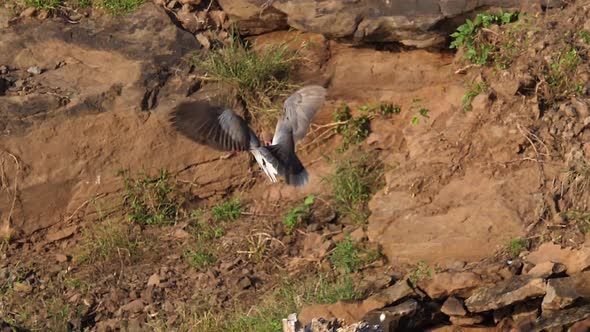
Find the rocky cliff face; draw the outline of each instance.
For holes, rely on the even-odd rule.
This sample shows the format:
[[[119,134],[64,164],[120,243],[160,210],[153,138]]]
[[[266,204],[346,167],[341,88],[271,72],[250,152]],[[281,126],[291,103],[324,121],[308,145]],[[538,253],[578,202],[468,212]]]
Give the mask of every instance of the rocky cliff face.
[[[529,0],[525,1],[511,0],[425,0],[421,1],[391,0],[355,0],[343,1],[331,0],[325,1],[309,0],[219,0],[219,4],[236,22],[241,34],[258,34],[284,28],[289,26],[302,31],[319,33],[329,38],[365,43],[397,42],[407,46],[422,48],[442,45],[446,41],[449,31],[457,25],[454,20],[491,7],[506,9],[519,9],[532,6],[560,6],[562,1]]]

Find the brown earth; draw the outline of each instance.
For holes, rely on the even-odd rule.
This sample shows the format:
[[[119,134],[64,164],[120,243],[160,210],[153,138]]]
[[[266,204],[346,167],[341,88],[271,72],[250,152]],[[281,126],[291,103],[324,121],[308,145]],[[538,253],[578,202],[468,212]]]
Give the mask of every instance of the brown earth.
[[[157,329],[152,317],[162,317],[169,327],[188,319],[187,306],[196,312],[233,310],[236,303],[249,309],[279,285],[282,273],[292,276],[332,270],[325,256],[343,232],[358,229],[335,214],[329,189],[323,179],[334,171],[327,157],[341,158],[335,151],[342,137],[318,140],[335,109],[345,102],[353,108],[376,103],[396,103],[402,113],[371,121],[371,134],[359,149],[376,153],[385,165],[384,184],[369,201],[371,215],[365,229],[368,241],[379,247],[386,258],[354,275],[366,296],[407,274],[420,261],[443,270],[476,267],[480,276],[491,265],[488,283],[507,278],[501,273],[510,239],[527,237],[532,247],[546,240],[573,247],[585,243],[584,223],[562,213],[587,209],[589,195],[579,166],[590,154],[586,80],[582,94],[551,100],[520,83],[531,77],[539,83],[546,58],[561,51],[560,36],[588,28],[588,6],[576,2],[565,10],[573,19],[563,23],[560,11],[546,11],[535,23],[547,32],[528,35],[530,47],[517,54],[510,69],[466,68],[459,54],[399,49],[386,50],[342,44],[314,34],[280,31],[253,38],[257,48],[289,39],[312,41],[306,64],[295,77],[302,81],[326,84],[328,97],[298,155],[310,172],[310,184],[298,190],[281,183],[272,186],[246,154],[229,157],[177,135],[167,123],[168,113],[181,100],[218,97],[220,86],[202,83],[190,63],[190,57],[202,49],[193,34],[176,26],[159,6],[145,3],[136,13],[115,19],[96,15],[70,26],[57,17],[40,21],[28,19],[3,29],[0,35],[0,64],[10,69],[0,75],[0,230],[11,239],[1,246],[0,283],[19,275],[11,296],[0,304],[0,318],[26,328],[63,328],[54,308],[67,303],[84,313],[76,321],[70,313],[62,317],[72,328],[98,330],[125,326]],[[105,219],[123,221],[122,211],[110,210],[123,192],[119,169],[155,171],[164,168],[176,176],[189,208],[208,206],[237,195],[248,209],[217,242],[222,253],[213,267],[204,271],[193,269],[183,257],[186,249],[201,240],[192,237],[187,222],[158,228],[124,224],[121,232],[137,238],[141,254],[120,252],[115,260],[86,264],[75,261],[86,233],[94,225],[106,225]],[[289,236],[281,225],[282,215],[312,192],[320,197],[305,228]],[[472,111],[463,111],[462,99],[472,80],[485,80],[491,88],[475,98]],[[573,36],[568,40],[579,45],[584,60],[589,49]],[[588,74],[588,65],[584,61],[574,79]],[[265,248],[260,259],[253,259],[256,245]],[[35,66],[42,70],[38,75],[26,71]],[[86,287],[83,291],[71,281],[76,279]],[[8,89],[2,90],[3,79],[12,83]],[[427,118],[419,114],[420,107],[428,109]],[[325,246],[322,254],[313,250]]]

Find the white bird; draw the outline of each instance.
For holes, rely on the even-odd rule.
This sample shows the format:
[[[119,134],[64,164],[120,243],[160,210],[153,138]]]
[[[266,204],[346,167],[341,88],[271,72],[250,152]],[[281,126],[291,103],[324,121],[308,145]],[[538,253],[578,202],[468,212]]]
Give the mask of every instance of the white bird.
[[[295,143],[304,138],[315,115],[323,104],[326,94],[326,89],[316,85],[310,85],[299,89],[285,100],[283,108],[283,113],[277,123],[272,143],[266,146],[261,144],[259,139],[247,124],[244,119],[228,108],[216,106],[200,101],[192,101],[179,104],[172,112],[170,121],[175,129],[185,136],[195,141],[212,147],[218,150],[233,151],[249,151],[253,156],[263,171],[273,183],[277,183],[277,175],[284,177],[287,184],[298,187],[305,185],[308,181],[308,173],[295,153]]]

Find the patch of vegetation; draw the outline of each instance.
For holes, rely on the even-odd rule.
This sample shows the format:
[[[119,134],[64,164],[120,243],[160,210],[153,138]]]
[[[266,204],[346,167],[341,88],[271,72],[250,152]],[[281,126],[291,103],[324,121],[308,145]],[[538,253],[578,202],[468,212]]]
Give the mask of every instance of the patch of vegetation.
[[[370,119],[368,115],[361,115],[355,118],[352,116],[352,112],[348,105],[344,105],[339,108],[332,114],[335,121],[341,123],[335,128],[335,132],[343,136],[342,146],[338,149],[339,153],[348,150],[351,145],[358,144],[365,140],[370,135]]]
[[[123,206],[128,213],[127,217],[130,221],[146,225],[151,225],[170,224],[177,220],[181,204],[176,196],[175,183],[168,171],[160,169],[157,176],[151,176],[143,171],[138,178],[133,178],[129,175],[129,171],[120,171],[118,175],[123,178],[125,191],[123,201]]]
[[[528,245],[528,241],[526,239],[522,238],[513,238],[515,239],[511,239],[508,245],[508,249],[512,256],[517,257],[523,250],[527,249]]]
[[[438,272],[438,268],[433,269],[427,265],[424,261],[419,261],[415,267],[411,270],[408,276],[408,280],[414,285],[415,285],[419,282],[427,278],[431,278],[432,277],[434,273]]]
[[[475,98],[476,97],[481,93],[487,90],[487,86],[485,82],[481,81],[480,82],[472,83],[471,85],[464,95],[462,99],[463,109],[465,111],[471,111],[472,109],[472,103]]]
[[[342,214],[351,218],[354,223],[360,224],[365,223],[369,215],[367,204],[371,196],[377,188],[382,184],[383,164],[376,158],[367,154],[361,153],[349,159],[344,160],[337,163],[334,174],[328,177],[327,180],[331,187],[332,194],[334,198],[337,211]]]
[[[233,35],[230,43],[221,48],[209,52],[203,57],[198,57],[193,60],[198,69],[204,71],[209,79],[215,80],[226,83],[234,88],[238,97],[245,102],[249,114],[254,122],[273,123],[278,117],[281,108],[275,105],[278,97],[286,96],[295,87],[290,81],[290,74],[301,59],[299,52],[290,50],[286,44],[271,46],[255,51],[249,43],[241,41],[237,35]]]
[[[219,329],[213,329],[212,331],[240,332],[245,331],[259,332],[278,331],[282,331],[282,319],[292,312],[298,312],[302,306],[310,303],[327,304],[334,303],[340,300],[352,300],[360,298],[361,294],[357,291],[354,283],[352,279],[348,277],[335,278],[329,278],[320,274],[316,280],[311,279],[294,284],[290,282],[283,283],[280,288],[264,300],[253,312],[253,314],[249,314],[249,310],[242,310],[230,319],[226,319],[226,324],[221,325]]]
[[[96,7],[105,9],[110,13],[115,16],[122,15],[130,13],[134,11],[146,1],[144,0],[101,0],[96,3]],[[88,2],[91,0],[80,0],[84,2]]]
[[[418,115],[417,115],[412,118],[411,120],[411,124],[414,125],[418,125],[420,122],[420,117],[419,119],[418,114],[419,116],[424,119],[429,119],[429,109],[419,103],[421,101],[418,99],[414,99],[410,108],[411,110],[415,110],[417,109]]]
[[[292,234],[294,229],[299,225],[300,221],[308,215],[310,211],[311,206],[313,205],[315,199],[315,195],[310,195],[305,198],[303,203],[290,210],[284,217],[282,222],[285,227],[288,235]]]
[[[202,271],[216,263],[217,259],[213,252],[204,246],[200,246],[196,249],[187,249],[184,253],[184,257],[187,261],[190,266],[200,271]]]
[[[578,210],[572,209],[574,210],[569,210],[562,213],[561,216],[569,222],[571,222],[576,225],[582,234],[588,234],[590,231],[590,211],[584,211]]]
[[[108,220],[98,223],[91,224],[83,232],[83,238],[80,252],[74,256],[75,261],[80,263],[102,261],[108,260],[114,257],[118,257],[125,258],[134,255],[138,249],[138,241],[132,232],[130,225],[118,223]]]
[[[233,199],[216,205],[212,208],[211,213],[214,220],[219,221],[234,221],[241,215],[243,208],[240,202],[237,198]]]
[[[333,118],[337,125],[334,129],[336,133],[342,135],[343,139],[341,147],[339,147],[337,151],[341,153],[347,151],[351,146],[356,145],[364,141],[370,135],[370,124],[372,119],[378,115],[386,117],[389,117],[394,114],[399,114],[401,110],[400,106],[389,103],[381,103],[374,106],[365,105],[361,106],[357,109],[359,115],[353,118],[352,111],[348,105],[344,104],[339,108],[336,109],[333,114]]]
[[[582,30],[578,33],[579,38],[580,38],[585,44],[590,45],[590,33],[588,31]]]
[[[350,234],[346,234],[345,238],[336,244],[336,245],[330,256],[330,260],[334,268],[341,271],[346,274],[358,271],[365,265],[377,260],[380,256],[380,252],[372,250],[367,250],[359,246],[350,236]]]
[[[545,99],[549,101],[565,98],[572,93],[577,92],[582,85],[575,81],[575,74],[578,66],[582,61],[577,49],[572,46],[567,51],[563,51],[552,57],[545,75],[545,80],[548,86],[548,90],[545,94]]]
[[[201,242],[220,238],[225,234],[224,228],[219,224],[210,222],[210,220],[204,218],[204,214],[203,210],[195,210],[190,213],[190,218],[191,220],[188,226],[188,232],[196,239]]]
[[[484,65],[488,63],[491,54],[497,53],[497,47],[494,43],[490,42],[482,35],[482,31],[489,32],[488,28],[493,24],[502,25],[510,23],[520,18],[520,13],[516,12],[500,12],[496,14],[490,13],[479,13],[474,20],[467,19],[465,23],[457,28],[456,32],[450,35],[453,39],[450,48],[461,48],[465,49],[464,59],[478,65]]]

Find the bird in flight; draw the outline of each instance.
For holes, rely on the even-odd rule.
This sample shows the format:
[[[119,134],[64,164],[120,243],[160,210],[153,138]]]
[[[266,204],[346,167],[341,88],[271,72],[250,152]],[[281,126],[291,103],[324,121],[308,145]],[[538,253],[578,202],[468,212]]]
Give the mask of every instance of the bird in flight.
[[[197,142],[222,151],[249,151],[253,156],[263,171],[273,183],[277,183],[277,176],[283,176],[287,184],[297,187],[305,185],[308,181],[308,173],[296,154],[295,149],[295,143],[304,138],[315,115],[324,103],[326,92],[324,87],[316,85],[311,85],[300,88],[286,99],[283,106],[283,113],[277,123],[271,143],[262,144],[257,136],[247,124],[245,120],[228,108],[209,104],[202,101],[192,101],[179,104],[171,113],[170,121],[175,129],[188,138]]]

